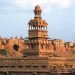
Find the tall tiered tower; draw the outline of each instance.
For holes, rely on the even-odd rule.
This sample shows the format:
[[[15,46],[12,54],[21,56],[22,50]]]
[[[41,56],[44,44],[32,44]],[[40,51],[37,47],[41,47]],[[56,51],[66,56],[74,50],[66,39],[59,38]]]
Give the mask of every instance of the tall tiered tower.
[[[51,47],[50,42],[48,39],[48,35],[47,26],[48,25],[46,21],[42,19],[41,15],[42,11],[39,5],[38,5],[36,7],[35,5],[34,13],[35,15],[34,19],[31,19],[28,24],[29,25],[28,36],[29,42],[28,43],[29,47],[26,51],[26,53],[25,51],[26,55],[35,56],[48,56],[49,55],[51,51],[49,50],[51,50],[50,47],[51,49],[50,45]]]

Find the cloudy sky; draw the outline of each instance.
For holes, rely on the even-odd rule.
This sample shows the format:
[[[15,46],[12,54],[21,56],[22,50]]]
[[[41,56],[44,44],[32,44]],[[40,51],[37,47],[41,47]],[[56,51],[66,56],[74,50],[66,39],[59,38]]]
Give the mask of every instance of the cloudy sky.
[[[34,6],[38,4],[39,5],[40,5],[43,11],[42,16],[48,23],[48,31],[49,37],[55,39],[55,38],[60,39],[64,39],[66,41],[71,41],[75,40],[75,0],[0,0],[0,35],[3,37],[10,37],[14,36],[12,37],[18,36],[18,37],[22,36],[25,37],[29,36],[27,34],[28,27],[27,23],[30,22],[28,21],[34,17],[33,10],[34,10]]]

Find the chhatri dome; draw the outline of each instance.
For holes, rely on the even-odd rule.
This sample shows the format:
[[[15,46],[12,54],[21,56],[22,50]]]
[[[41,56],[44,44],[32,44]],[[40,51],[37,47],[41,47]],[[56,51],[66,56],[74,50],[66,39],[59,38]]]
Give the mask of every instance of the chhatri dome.
[[[47,28],[47,24],[48,25],[46,21],[43,19],[41,15],[42,11],[40,6],[38,5],[36,5],[34,9],[34,15],[35,15],[33,19],[30,20],[28,24],[29,24],[29,28],[31,28],[32,30],[32,28],[36,29]]]

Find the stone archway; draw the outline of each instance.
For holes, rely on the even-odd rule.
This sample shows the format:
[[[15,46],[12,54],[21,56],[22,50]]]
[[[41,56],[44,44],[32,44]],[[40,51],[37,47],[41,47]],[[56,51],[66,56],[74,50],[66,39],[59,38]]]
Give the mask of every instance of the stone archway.
[[[50,75],[58,75],[58,74],[57,71],[58,73],[57,65],[52,65],[50,69]]]

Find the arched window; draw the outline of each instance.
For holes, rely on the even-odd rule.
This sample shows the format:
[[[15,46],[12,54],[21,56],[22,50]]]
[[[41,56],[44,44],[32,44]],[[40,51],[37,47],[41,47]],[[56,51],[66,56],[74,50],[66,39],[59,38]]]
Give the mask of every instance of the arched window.
[[[43,49],[43,44],[41,44],[41,49]]]
[[[31,49],[35,48],[34,47],[32,43],[31,45]]]
[[[13,47],[14,50],[18,51],[19,47],[17,44],[14,44]]]

